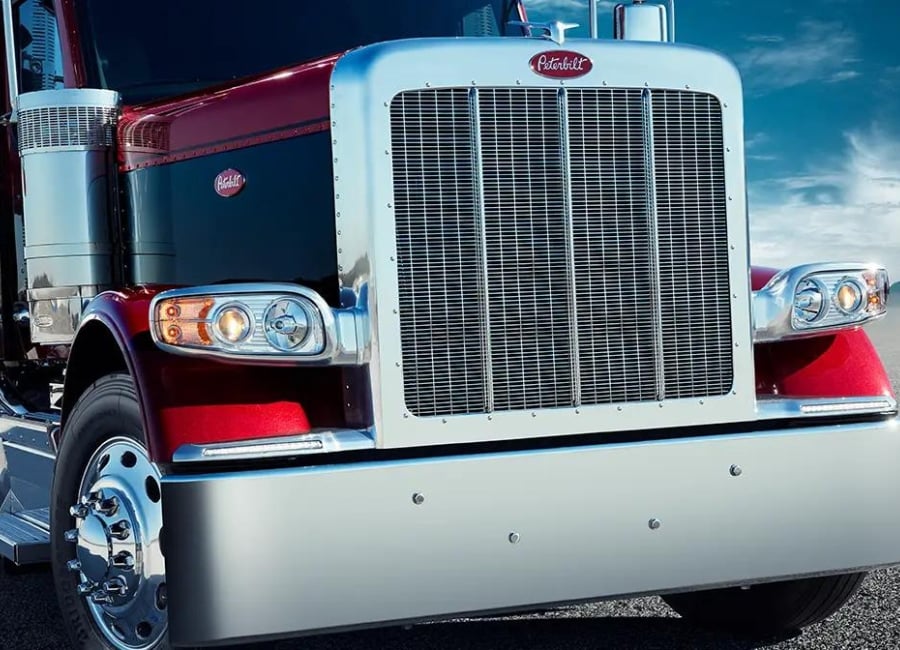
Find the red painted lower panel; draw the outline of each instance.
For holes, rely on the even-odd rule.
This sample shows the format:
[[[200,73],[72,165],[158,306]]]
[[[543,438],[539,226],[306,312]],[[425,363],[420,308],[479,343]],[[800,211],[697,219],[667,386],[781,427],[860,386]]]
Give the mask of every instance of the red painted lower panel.
[[[878,354],[864,329],[857,328],[833,335],[755,345],[756,387],[757,395],[794,397],[868,397],[893,395],[892,385]],[[752,290],[759,290],[778,272],[775,268],[753,267],[751,274]]]
[[[335,427],[344,425],[340,372],[329,368],[278,368],[228,364],[206,359],[172,355],[157,348],[150,338],[148,317],[150,300],[160,289],[141,288],[103,294],[91,302],[86,322],[100,320],[115,336],[136,381],[152,458],[161,462],[169,461],[175,449],[185,443],[256,439],[309,432],[312,420],[317,427]]]

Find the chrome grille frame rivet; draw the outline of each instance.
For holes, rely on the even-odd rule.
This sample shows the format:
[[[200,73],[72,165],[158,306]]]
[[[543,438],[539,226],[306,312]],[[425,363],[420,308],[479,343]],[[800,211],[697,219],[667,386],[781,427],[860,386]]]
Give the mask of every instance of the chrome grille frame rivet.
[[[659,519],[655,518],[651,518],[648,523],[649,528],[652,530],[658,530],[661,526],[661,522]]]
[[[519,533],[517,532],[511,532],[508,537],[508,541],[512,544],[516,544],[520,542],[521,537]]]
[[[421,505],[424,503],[425,499],[424,495],[421,493],[414,493],[412,496],[412,500],[415,505]]]
[[[739,465],[735,464],[732,464],[729,470],[730,475],[733,477],[737,477],[741,475],[742,473],[742,469]]]

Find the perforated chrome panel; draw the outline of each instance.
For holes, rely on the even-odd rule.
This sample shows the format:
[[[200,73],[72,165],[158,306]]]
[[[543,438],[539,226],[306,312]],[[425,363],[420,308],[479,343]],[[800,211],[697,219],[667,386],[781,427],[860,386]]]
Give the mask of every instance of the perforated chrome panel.
[[[721,110],[714,96],[693,92],[620,89],[455,88],[401,92],[391,104],[394,185],[404,386],[407,409],[419,417],[724,395],[731,389],[733,370]]]
[[[19,112],[19,152],[24,153],[30,150],[53,147],[72,148],[99,148],[112,147],[115,140],[115,128],[117,117],[117,109],[113,107],[89,106],[72,106],[44,107],[30,109],[24,109]]]

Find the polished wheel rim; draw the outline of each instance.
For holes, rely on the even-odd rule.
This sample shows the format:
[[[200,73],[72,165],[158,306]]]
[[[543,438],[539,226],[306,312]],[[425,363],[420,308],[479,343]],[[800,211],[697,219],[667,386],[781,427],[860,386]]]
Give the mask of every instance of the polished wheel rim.
[[[142,446],[130,438],[118,437],[105,442],[91,457],[80,483],[77,503],[70,508],[77,527],[64,533],[66,540],[76,545],[76,558],[68,563],[68,569],[78,575],[77,593],[84,599],[96,625],[110,643],[119,650],[144,649],[154,647],[167,630],[167,606],[164,561],[160,544],[162,522],[160,474]]]

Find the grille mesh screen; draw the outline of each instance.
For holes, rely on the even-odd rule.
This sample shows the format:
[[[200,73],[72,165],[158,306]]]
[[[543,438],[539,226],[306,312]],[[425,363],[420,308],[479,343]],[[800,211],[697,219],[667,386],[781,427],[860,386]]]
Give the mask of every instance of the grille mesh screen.
[[[730,391],[733,371],[721,112],[716,98],[695,92],[615,89],[450,89],[401,92],[391,105],[394,188],[399,275],[402,358],[406,407],[419,417],[720,395]]]
[[[88,106],[72,106],[68,107],[45,107],[20,111],[18,132],[19,136],[19,151],[23,152],[33,149],[52,147],[112,147],[114,143],[117,114],[116,108]]]

